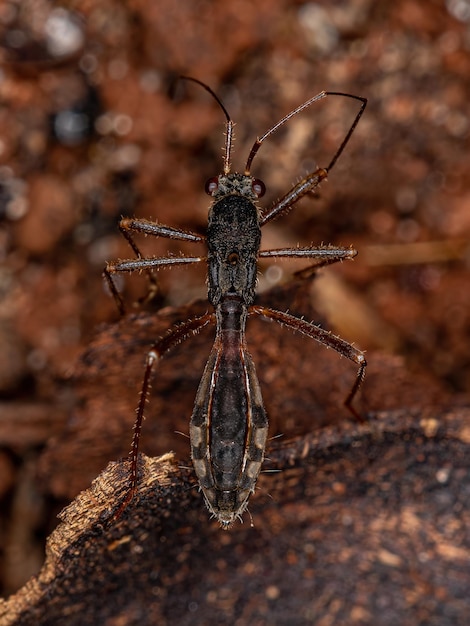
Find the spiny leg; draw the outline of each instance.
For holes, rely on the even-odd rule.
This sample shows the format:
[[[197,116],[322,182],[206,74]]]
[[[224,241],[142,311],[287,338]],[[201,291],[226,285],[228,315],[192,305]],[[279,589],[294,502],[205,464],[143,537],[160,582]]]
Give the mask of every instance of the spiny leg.
[[[147,220],[143,219],[127,218],[123,218],[119,224],[120,231],[134,252],[137,260],[144,258],[132,235],[132,232],[138,232],[146,235],[193,242],[205,242],[205,237],[190,232],[170,227]],[[108,263],[103,273],[121,315],[125,314],[125,307],[111,274],[120,271],[133,271],[128,269],[123,270],[115,269],[111,269],[110,266],[117,265]],[[158,283],[148,266],[134,269],[145,270],[149,286],[149,299],[152,299],[158,291]]]
[[[122,232],[137,255],[141,255],[131,235],[131,232],[137,232],[153,236],[193,242],[205,242],[205,237],[194,233],[166,226],[149,220],[129,218],[123,218],[120,222],[119,226]]]
[[[103,276],[107,283],[121,317],[125,316],[125,307],[123,299],[117,288],[115,283],[112,277],[112,273],[108,268],[108,263],[103,272]]]
[[[112,278],[112,274],[124,272],[145,271],[150,274],[151,269],[157,269],[161,267],[166,267],[184,264],[196,263],[205,260],[205,257],[180,257],[157,257],[130,259],[113,262],[108,262],[103,274],[107,281],[121,316],[125,314],[125,309],[124,302]]]
[[[130,465],[129,478],[129,486],[124,500],[115,514],[112,519],[118,519],[132,499],[136,491],[138,479],[138,456],[140,439],[144,417],[144,412],[151,386],[151,380],[153,368],[157,361],[167,352],[181,342],[193,335],[197,334],[204,327],[210,323],[215,323],[215,313],[207,313],[204,315],[188,321],[173,328],[162,338],[153,344],[147,355],[144,377],[138,405],[136,412],[136,419],[134,425],[131,449],[128,456]]]
[[[328,246],[311,246],[307,247],[285,248],[260,251],[259,258],[277,258],[281,257],[296,258],[315,259],[316,262],[301,270],[297,271],[294,275],[300,278],[309,278],[320,268],[348,259],[352,259],[357,255],[357,251],[350,247],[346,248],[342,247]]]
[[[300,332],[326,346],[333,349],[341,355],[347,358],[359,366],[354,384],[344,402],[344,404],[355,418],[361,422],[365,421],[362,415],[351,405],[364,379],[367,363],[363,352],[359,350],[349,343],[328,331],[312,323],[301,319],[287,313],[265,307],[254,305],[249,308],[249,315],[259,315],[271,319],[296,331]]]
[[[260,225],[262,226],[273,219],[288,212],[302,197],[314,191],[322,181],[327,179],[327,169],[319,168],[306,176],[300,181],[288,192],[276,202],[267,212],[263,214],[260,220]]]

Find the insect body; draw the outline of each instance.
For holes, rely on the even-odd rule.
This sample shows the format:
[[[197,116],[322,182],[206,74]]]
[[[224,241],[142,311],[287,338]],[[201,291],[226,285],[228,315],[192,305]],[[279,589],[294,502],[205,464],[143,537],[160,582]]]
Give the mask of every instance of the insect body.
[[[246,348],[245,330],[248,308],[254,301],[258,258],[261,236],[259,221],[259,211],[256,205],[256,181],[250,176],[227,174],[211,181],[208,187],[215,200],[210,210],[207,233],[209,300],[216,310],[217,336],[198,391],[190,426],[190,434],[193,463],[210,510],[214,512],[223,525],[232,523],[233,517],[243,511],[261,469],[266,441],[268,424],[254,365]]]
[[[287,115],[254,143],[243,174],[230,172],[233,123],[220,100],[207,86],[195,79],[189,79],[201,85],[216,99],[226,116],[226,139],[223,174],[206,182],[206,191],[213,199],[209,211],[206,237],[143,220],[125,218],[120,222],[120,229],[137,255],[136,259],[108,263],[105,274],[119,307],[123,312],[123,303],[112,279],[112,273],[155,269],[160,267],[206,260],[208,267],[208,300],[215,310],[175,327],[153,345],[148,354],[141,396],[138,407],[130,458],[130,485],[128,497],[120,510],[130,501],[137,487],[137,457],[145,404],[148,395],[152,371],[156,361],[180,341],[198,332],[209,323],[216,324],[216,337],[199,386],[190,423],[191,458],[208,508],[225,529],[241,516],[255,487],[263,461],[268,429],[268,422],[254,365],[246,347],[245,328],[248,316],[257,315],[274,320],[335,350],[359,365],[354,384],[345,402],[355,416],[360,417],[351,405],[364,377],[366,362],[362,352],[324,329],[289,314],[254,304],[258,258],[283,257],[313,259],[315,268],[354,257],[357,253],[353,249],[328,246],[312,246],[260,251],[261,229],[264,224],[287,211],[302,197],[316,188],[334,165],[350,138],[366,106],[366,99],[335,92],[322,92]],[[347,135],[327,168],[319,168],[309,174],[265,212],[260,209],[257,201],[265,192],[264,184],[250,175],[251,163],[263,141],[289,119],[318,100],[329,95],[352,98],[361,102],[361,107]],[[157,257],[143,258],[131,235],[135,232],[207,244],[207,257]]]

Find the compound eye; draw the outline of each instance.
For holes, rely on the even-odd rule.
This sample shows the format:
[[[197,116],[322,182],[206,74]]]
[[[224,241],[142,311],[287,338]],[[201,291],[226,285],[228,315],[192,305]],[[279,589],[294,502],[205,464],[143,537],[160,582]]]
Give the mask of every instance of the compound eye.
[[[264,183],[264,182],[259,179],[254,179],[252,183],[252,189],[255,195],[259,198],[263,197],[266,191],[266,187]]]
[[[205,184],[205,191],[208,195],[212,196],[218,189],[219,186],[218,177],[212,177],[207,180]]]

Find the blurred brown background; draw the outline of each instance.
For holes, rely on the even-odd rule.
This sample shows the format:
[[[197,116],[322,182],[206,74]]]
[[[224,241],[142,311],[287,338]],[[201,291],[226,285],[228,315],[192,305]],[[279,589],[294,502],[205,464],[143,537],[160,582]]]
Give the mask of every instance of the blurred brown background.
[[[25,0],[0,4],[0,493],[4,589],[11,593],[40,568],[44,540],[55,522],[55,513],[112,460],[127,453],[145,353],[157,333],[184,317],[185,310],[164,309],[157,326],[145,315],[116,326],[117,312],[100,276],[106,260],[132,256],[117,227],[120,215],[134,215],[203,234],[209,205],[203,182],[221,170],[224,117],[203,89],[174,81],[179,74],[192,75],[213,87],[237,123],[233,170],[242,169],[253,141],[290,110],[323,89],[366,96],[370,103],[346,150],[317,197],[303,200],[289,215],[263,229],[263,248],[326,242],[359,249],[357,260],[324,271],[308,293],[318,318],[369,353],[373,381],[386,376],[389,396],[393,396],[394,368],[407,367],[409,388],[419,379],[426,390],[423,404],[440,397],[467,404],[470,375],[469,339],[470,179],[468,175],[470,76],[470,3],[465,0],[430,0],[285,2],[276,0],[210,2],[206,1],[86,0],[55,2]],[[356,114],[355,102],[329,97],[295,118],[262,148],[251,171],[268,187],[265,207],[316,165],[326,166]],[[174,411],[168,422],[147,419],[147,449],[155,453],[175,448],[182,457],[188,443],[172,431],[187,430],[191,403],[207,350],[210,334],[178,348],[159,379],[168,405],[153,405],[151,412]],[[178,307],[205,296],[204,267],[160,272],[163,296],[157,306]],[[280,330],[272,358],[269,345],[257,346],[271,366],[257,365],[262,385],[285,373],[288,388],[300,377],[281,357],[296,350],[290,332]],[[282,288],[279,306],[301,315],[290,298],[289,273],[301,266],[291,263],[262,264],[259,289]],[[142,247],[153,255],[196,251],[180,242],[147,239]],[[145,293],[145,282],[131,275],[121,282],[129,308]],[[406,397],[390,397],[382,405],[376,396],[365,409],[406,405]],[[305,361],[302,376],[310,385],[316,374]],[[314,425],[331,422],[318,404]],[[289,433],[289,426],[276,418],[274,432]],[[283,396],[266,403],[273,414]],[[373,396],[373,382],[366,382],[364,394]],[[290,432],[295,433],[295,417],[289,415]],[[315,351],[315,370],[323,353]],[[100,335],[103,322],[112,325]]]

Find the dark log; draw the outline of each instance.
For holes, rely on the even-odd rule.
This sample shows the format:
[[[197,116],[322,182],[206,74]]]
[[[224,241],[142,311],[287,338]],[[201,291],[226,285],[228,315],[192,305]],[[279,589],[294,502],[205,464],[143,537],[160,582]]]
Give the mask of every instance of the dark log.
[[[470,410],[443,413],[395,411],[377,415],[369,425],[359,426],[346,422],[271,448],[264,469],[281,471],[263,474],[244,520],[225,533],[210,520],[190,470],[179,467],[173,455],[141,459],[141,480],[138,493],[119,519],[110,522],[126,488],[126,463],[114,462],[60,514],[61,523],[48,540],[46,562],[41,572],[2,607],[1,626],[128,624],[332,624],[464,625],[470,613],[470,546],[468,501],[470,486]]]

